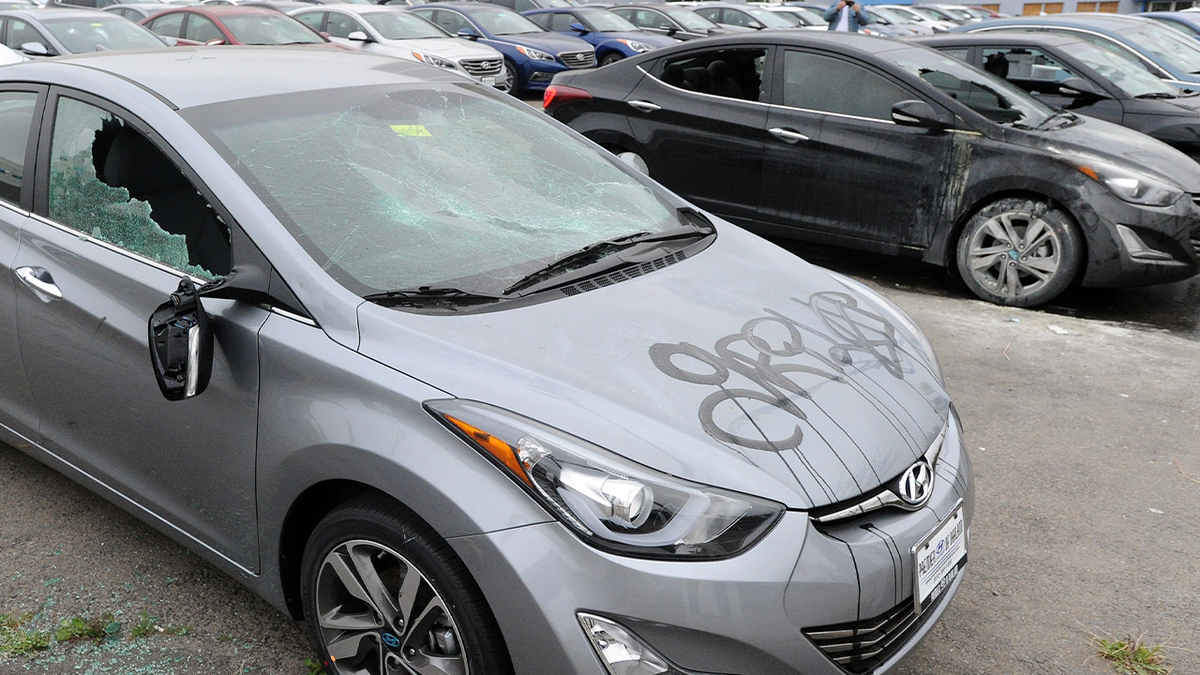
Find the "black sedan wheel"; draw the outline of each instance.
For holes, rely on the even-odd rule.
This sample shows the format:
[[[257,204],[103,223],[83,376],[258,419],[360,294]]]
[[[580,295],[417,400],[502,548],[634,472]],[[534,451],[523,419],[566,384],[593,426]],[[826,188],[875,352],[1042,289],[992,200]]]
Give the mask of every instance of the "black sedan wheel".
[[[445,541],[411,512],[387,498],[374,496],[355,500],[331,512],[314,530],[304,554],[302,583],[303,603],[308,630],[328,673],[338,675],[509,675],[511,670],[501,634],[475,582]]]
[[[1069,215],[1041,201],[1007,197],[979,211],[965,227],[959,239],[957,250],[958,269],[965,283],[979,297],[998,304],[1017,306],[1034,306],[1047,302],[1065,290],[1076,277],[1082,260],[1083,246],[1081,235]]]

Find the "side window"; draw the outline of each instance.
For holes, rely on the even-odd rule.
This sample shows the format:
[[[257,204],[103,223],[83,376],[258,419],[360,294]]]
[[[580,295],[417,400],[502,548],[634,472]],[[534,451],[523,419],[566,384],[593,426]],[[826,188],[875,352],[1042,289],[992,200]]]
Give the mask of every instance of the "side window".
[[[548,13],[540,13],[538,14],[534,14],[527,17],[529,19],[534,23],[545,29],[550,30],[552,15]]]
[[[728,9],[722,9],[722,20],[725,24],[729,25],[751,27],[758,23],[749,15],[741,11]]]
[[[942,53],[965,62],[968,62],[969,52],[969,48],[948,48],[946,49],[939,49]]]
[[[568,13],[555,13],[551,15],[552,19],[548,30],[559,32],[571,32],[570,25],[578,20],[572,14]]]
[[[184,37],[188,40],[204,43],[213,40],[223,40],[226,38],[217,27],[214,22],[203,16],[196,14],[191,14],[189,17]]]
[[[784,82],[783,93],[784,105],[818,111],[851,115],[882,120],[891,120],[891,106],[900,101],[915,98],[912,94],[869,70],[841,59],[798,51],[787,51],[784,60]]]
[[[984,69],[997,76],[1006,79],[1028,91],[1039,93],[1058,94],[1059,83],[1070,77],[1077,77],[1078,75],[1050,57],[1040,50],[1024,48],[985,48],[982,53]]]
[[[181,12],[176,12],[159,17],[150,22],[148,26],[152,31],[160,35],[170,37],[181,37],[181,30],[183,21],[185,14]]]
[[[325,12],[315,11],[294,16],[300,21],[315,31],[319,32],[322,30],[321,25]]]
[[[439,10],[435,12],[435,18],[434,22],[453,35],[457,34],[459,30],[470,29],[474,27],[462,16],[454,12],[443,10]]]
[[[703,17],[715,23],[721,23],[720,18],[720,10],[717,8],[698,8],[693,10]]]
[[[689,54],[684,57],[665,61],[659,79],[669,85],[692,91],[731,98],[755,101],[760,100],[762,77],[767,53],[766,49],[732,49]]]
[[[38,94],[31,92],[0,92],[0,199],[15,204],[20,204],[22,180],[24,174],[25,156],[32,126],[35,107]]]
[[[366,32],[365,28],[357,21],[353,18],[347,15],[336,12],[330,12],[327,19],[326,30],[332,37],[347,38],[350,33],[357,31]]]
[[[205,279],[227,274],[231,266],[228,230],[208,203],[173,162],[140,132],[115,115],[79,100],[63,97],[58,102],[53,128],[49,174],[49,217],[93,237]]]
[[[7,35],[6,46],[19,51],[21,45],[32,42],[41,44],[49,50],[53,50],[49,44],[33,26],[24,21],[15,18],[9,19]]]
[[[647,10],[638,10],[636,14],[636,25],[645,28],[653,28],[663,30],[668,30],[672,28],[671,22],[664,16],[655,12]]]

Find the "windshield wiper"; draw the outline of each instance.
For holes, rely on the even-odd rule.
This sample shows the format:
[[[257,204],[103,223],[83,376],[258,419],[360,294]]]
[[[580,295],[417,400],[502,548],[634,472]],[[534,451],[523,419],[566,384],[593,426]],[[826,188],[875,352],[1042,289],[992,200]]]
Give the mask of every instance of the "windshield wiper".
[[[362,296],[364,300],[387,306],[424,306],[432,304],[441,304],[452,306],[492,303],[509,299],[501,296],[464,290],[451,287],[439,287],[423,286],[416,288],[385,291]]]
[[[1167,92],[1150,92],[1134,96],[1138,99],[1171,99],[1178,98],[1178,95]]]
[[[568,272],[594,265],[613,254],[625,250],[644,244],[651,244],[684,239],[696,239],[708,236],[714,232],[712,225],[696,223],[682,226],[658,232],[640,232],[590,244],[564,256],[540,268],[520,279],[502,291],[502,295],[507,296],[539,285],[544,281]],[[595,269],[593,274],[636,261],[621,256],[602,265],[602,269]]]
[[[1064,126],[1072,124],[1078,120],[1078,117],[1074,114],[1063,111],[1057,111],[1034,128],[1040,130],[1047,129],[1049,124],[1055,120],[1060,120],[1063,122],[1058,126]]]

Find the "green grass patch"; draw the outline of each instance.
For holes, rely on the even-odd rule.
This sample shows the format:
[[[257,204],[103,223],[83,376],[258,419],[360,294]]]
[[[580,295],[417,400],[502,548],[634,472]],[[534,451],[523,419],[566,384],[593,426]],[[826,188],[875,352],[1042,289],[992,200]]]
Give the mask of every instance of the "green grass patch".
[[[146,612],[142,612],[138,620],[130,629],[130,639],[134,640],[161,634],[162,635],[180,636],[189,634],[191,630],[188,626],[162,625],[158,622],[157,617],[150,615]]]
[[[102,641],[107,637],[113,637],[120,629],[120,624],[115,622],[112,613],[107,613],[97,618],[78,616],[63,620],[55,631],[55,641],[60,642],[70,642],[78,640],[90,640],[96,642]]]
[[[1095,637],[1092,642],[1099,655],[1113,664],[1117,672],[1123,675],[1166,675],[1172,671],[1171,667],[1165,663],[1166,657],[1163,645],[1148,645],[1142,642],[1141,637],[1122,640],[1110,640],[1100,637]]]
[[[304,675],[326,675],[326,672],[319,661],[311,658],[306,658],[303,665],[308,669]]]
[[[30,617],[16,619],[0,614],[0,658],[6,658],[31,655],[35,652],[47,649],[50,645],[51,635],[46,631],[32,631],[24,629],[22,625],[28,621]]]

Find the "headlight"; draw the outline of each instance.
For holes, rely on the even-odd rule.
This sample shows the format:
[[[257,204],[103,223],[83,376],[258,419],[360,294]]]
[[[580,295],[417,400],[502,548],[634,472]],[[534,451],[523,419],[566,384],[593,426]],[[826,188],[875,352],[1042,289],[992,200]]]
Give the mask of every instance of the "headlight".
[[[532,59],[550,61],[554,61],[555,57],[551,54],[533,48],[517,45],[516,44],[516,49],[523,54]]]
[[[1075,168],[1083,174],[1105,186],[1120,199],[1132,203],[1151,206],[1169,206],[1183,196],[1183,190],[1168,183],[1110,164],[1089,160],[1074,164]]]
[[[631,49],[639,53],[643,53],[651,50],[653,48],[636,40],[623,39],[619,39],[616,41],[623,43]]]
[[[910,316],[900,308],[877,292],[863,284],[841,274],[831,273],[834,278],[851,289],[873,301],[877,308],[889,318],[904,328],[906,334],[923,353],[919,355],[909,355],[920,360],[927,359],[924,363],[928,366],[931,373],[940,384],[944,385],[943,372],[935,352],[927,337]]]
[[[413,57],[422,62],[442,68],[452,69],[456,69],[456,64],[452,60],[416,51],[411,51]]]
[[[784,511],[783,505],[667,476],[618,456],[598,446],[509,411],[476,402],[452,399],[425,402],[426,408],[454,432],[495,463],[553,515],[587,543],[610,552],[637,557],[705,559],[728,557],[748,549],[766,534]]]

